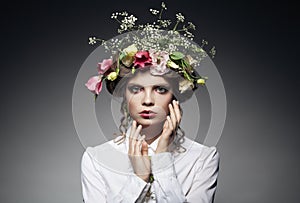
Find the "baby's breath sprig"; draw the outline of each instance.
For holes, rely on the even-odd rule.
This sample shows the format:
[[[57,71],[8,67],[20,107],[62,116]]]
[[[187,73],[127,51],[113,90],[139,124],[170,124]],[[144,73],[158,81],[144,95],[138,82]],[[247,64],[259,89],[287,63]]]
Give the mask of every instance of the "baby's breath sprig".
[[[149,66],[151,74],[156,75],[163,75],[169,72],[170,68],[184,78],[179,83],[179,90],[181,94],[189,89],[194,90],[200,85],[204,86],[208,77],[203,77],[194,69],[199,66],[201,61],[210,54],[213,59],[217,52],[214,46],[208,52],[204,51],[209,42],[203,39],[200,46],[192,42],[194,38],[193,32],[197,27],[191,22],[185,22],[185,16],[181,13],[176,14],[176,21],[174,27],[171,20],[163,18],[162,14],[167,8],[163,1],[160,9],[150,8],[150,13],[156,17],[155,21],[144,24],[137,24],[137,17],[125,11],[112,13],[111,18],[119,24],[118,33],[123,35],[109,40],[104,40],[93,36],[89,38],[89,44],[93,45],[99,43],[103,46],[106,52],[110,52],[110,58],[102,60],[102,63],[98,63],[98,75],[90,78],[86,84],[87,88],[95,94],[95,100],[102,89],[102,84],[105,80],[106,82],[115,81],[119,77],[121,78],[128,74],[134,74],[137,69]]]
[[[96,38],[97,37],[91,36],[93,37],[89,37],[89,44],[93,45],[97,43],[98,40],[99,42],[100,40],[101,44],[105,42],[105,40]]]
[[[216,54],[216,49],[214,45],[209,52],[210,53],[212,58],[214,58]]]
[[[136,44],[139,49],[147,50],[154,49],[158,51],[166,51],[170,53],[177,51],[181,48],[187,49],[188,51],[198,55],[194,57],[197,62],[195,65],[208,55],[204,50],[205,46],[209,43],[203,39],[200,48],[190,42],[189,40],[193,41],[194,37],[193,31],[196,30],[196,26],[191,22],[189,21],[185,24],[185,16],[180,12],[176,14],[176,21],[174,26],[172,28],[172,21],[168,19],[163,19],[162,15],[165,10],[167,10],[166,4],[162,1],[160,9],[149,8],[151,14],[157,17],[157,19],[151,23],[141,24],[137,24],[138,18],[126,11],[112,13],[111,18],[119,24],[118,33],[120,34],[127,33],[123,39],[118,39],[106,41],[95,37],[89,37],[89,44],[95,45],[93,44],[100,43],[108,51],[110,51],[114,54],[119,52],[126,46],[131,43]],[[208,52],[213,58],[215,56],[216,52],[215,46]],[[129,32],[131,31],[137,31],[135,32]]]

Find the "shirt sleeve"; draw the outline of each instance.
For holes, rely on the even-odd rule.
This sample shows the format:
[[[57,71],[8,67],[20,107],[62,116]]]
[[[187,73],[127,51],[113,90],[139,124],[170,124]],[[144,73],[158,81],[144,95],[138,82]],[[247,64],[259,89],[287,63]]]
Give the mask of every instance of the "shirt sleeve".
[[[167,152],[154,155],[151,159],[153,174],[155,180],[152,185],[156,194],[157,203],[158,202],[166,203],[173,202],[204,203],[213,203],[217,184],[217,180],[219,165],[219,155],[215,147],[212,147],[210,151],[211,151],[205,159],[204,161],[199,161],[196,171],[195,176],[193,179],[189,192],[185,195],[179,182],[175,171],[173,158],[171,153]]]
[[[103,177],[96,170],[92,159],[87,151],[85,151],[82,158],[81,165],[81,178],[82,188],[83,202],[87,203],[106,202],[106,198],[107,194],[106,187]]]
[[[194,178],[189,192],[187,195],[187,202],[191,202],[192,203],[196,202],[201,203],[213,203],[217,184],[217,180],[219,167],[219,153],[217,152],[215,147],[210,147],[211,151],[208,155],[206,159],[204,161],[199,167],[196,173]]]
[[[144,200],[144,195],[142,194],[146,193],[149,188],[149,187],[146,182],[142,180],[142,179],[135,175],[129,175],[127,176],[127,180],[123,185],[123,186],[119,192],[120,193],[115,193],[108,196],[107,202],[112,203],[126,203],[133,202],[131,203],[138,202],[142,202],[143,198]]]
[[[123,203],[134,202],[138,200],[143,197],[143,192],[149,189],[147,183],[137,176],[133,174],[127,175],[127,180],[122,185],[120,191],[116,191],[112,192],[106,189],[110,188],[106,184],[103,176],[96,165],[96,164],[93,160],[92,155],[86,151],[83,155],[82,159],[81,170],[81,178],[82,186],[83,202],[88,203],[110,202],[117,203]],[[121,184],[119,182],[115,184]],[[112,171],[112,175],[114,175]]]
[[[162,153],[156,154],[151,157],[152,171],[154,177],[154,181],[152,185],[154,189],[157,202],[164,203],[176,202],[180,203],[186,201],[186,197],[183,193],[181,186],[178,180],[177,179],[176,173],[174,167],[174,161],[171,153],[169,152],[166,152]]]

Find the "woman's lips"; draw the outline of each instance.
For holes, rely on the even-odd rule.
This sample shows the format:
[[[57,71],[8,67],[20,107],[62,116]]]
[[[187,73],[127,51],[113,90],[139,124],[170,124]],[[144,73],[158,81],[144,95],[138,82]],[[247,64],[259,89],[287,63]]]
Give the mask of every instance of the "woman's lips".
[[[141,117],[146,118],[152,118],[157,114],[155,112],[147,110],[145,110],[139,113]]]

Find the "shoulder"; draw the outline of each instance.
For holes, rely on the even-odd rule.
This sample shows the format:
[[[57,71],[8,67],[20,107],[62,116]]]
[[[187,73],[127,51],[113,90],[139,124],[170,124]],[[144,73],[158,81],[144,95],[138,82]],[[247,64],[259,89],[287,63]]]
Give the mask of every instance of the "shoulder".
[[[111,140],[102,144],[94,146],[90,146],[86,148],[85,153],[89,153],[87,154],[94,156],[100,155],[102,156],[106,154],[107,153],[111,153],[113,151],[123,151],[124,145],[124,143],[118,144],[113,141],[115,140]]]
[[[183,153],[184,156],[185,154],[188,159],[194,159],[198,164],[203,165],[210,163],[208,162],[212,162],[216,165],[220,164],[219,163],[220,156],[218,151],[216,147],[214,146],[208,146],[201,144],[186,137],[185,140],[185,141],[182,145],[186,150],[187,151]]]
[[[82,164],[85,165],[94,165],[94,162],[98,159],[99,155],[104,153],[108,150],[109,144],[109,142],[106,142],[100,145],[94,146],[90,146],[86,148],[82,156]]]
[[[127,153],[125,153],[125,144],[119,144],[119,145],[114,142],[114,140],[111,140],[96,146],[91,147],[87,147],[83,155],[82,159],[82,163],[84,164],[93,165],[98,170],[102,170],[102,172],[104,168],[111,170],[118,171],[126,171],[128,168],[128,160]]]

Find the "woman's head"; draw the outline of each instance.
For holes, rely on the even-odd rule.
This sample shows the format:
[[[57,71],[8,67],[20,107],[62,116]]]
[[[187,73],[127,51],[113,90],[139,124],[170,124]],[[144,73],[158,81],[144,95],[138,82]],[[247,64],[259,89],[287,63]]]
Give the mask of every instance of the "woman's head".
[[[120,132],[124,135],[128,128],[131,120],[135,120],[139,124],[143,126],[143,129],[150,127],[153,133],[158,132],[162,129],[168,115],[170,115],[169,109],[169,105],[173,100],[177,100],[175,93],[177,92],[179,80],[171,74],[161,75],[160,76],[151,74],[149,66],[138,70],[135,73],[123,78],[118,84],[115,89],[117,96],[123,95],[123,101],[121,107],[121,113],[124,115],[121,119]],[[181,150],[186,151],[181,145],[184,138],[184,131],[179,127],[173,140],[172,147],[175,147],[179,151]],[[180,110],[182,114],[181,108]],[[150,135],[149,139],[151,139]]]
[[[161,76],[155,76],[150,73],[149,69],[145,69],[136,72],[134,76],[129,79],[124,87],[124,99],[127,105],[129,114],[132,119],[137,121],[137,122],[145,127],[152,125],[161,125],[165,121],[166,117],[169,113],[169,108],[168,106],[174,98],[173,89],[175,88],[173,84],[166,79],[165,77]]]

